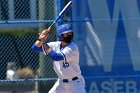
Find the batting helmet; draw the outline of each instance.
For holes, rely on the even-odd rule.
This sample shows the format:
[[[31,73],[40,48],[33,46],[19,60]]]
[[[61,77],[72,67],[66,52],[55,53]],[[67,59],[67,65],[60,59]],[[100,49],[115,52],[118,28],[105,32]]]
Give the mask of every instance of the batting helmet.
[[[65,34],[66,33],[70,32],[74,32],[72,29],[71,25],[67,24],[62,24],[64,25],[60,25],[57,30],[57,35]]]
[[[73,37],[73,35],[74,29],[73,31],[71,25],[67,24],[62,24],[64,25],[60,25],[57,30],[57,34],[58,38],[59,41],[63,41],[67,43],[70,43],[72,41]],[[66,36],[68,37],[63,37],[63,33],[64,34],[69,32],[72,32],[72,35]]]

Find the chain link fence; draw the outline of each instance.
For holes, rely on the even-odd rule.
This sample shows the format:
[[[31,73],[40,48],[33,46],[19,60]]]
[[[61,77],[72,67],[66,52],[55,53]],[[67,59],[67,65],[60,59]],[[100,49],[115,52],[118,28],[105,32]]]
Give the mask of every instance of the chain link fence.
[[[68,23],[66,22],[72,23],[73,27],[75,31],[74,36],[74,41],[78,46],[80,54],[80,65],[82,73],[85,78],[86,82],[86,88],[89,93],[138,93],[140,90],[139,76],[140,78],[139,58],[140,52],[138,51],[140,47],[140,32],[139,28],[140,20],[139,16],[140,10],[140,0],[137,0],[137,2],[132,2],[125,0],[120,1],[118,0],[74,0],[74,5],[70,11],[66,13],[63,17],[56,25],[57,26],[62,22]],[[47,93],[53,85],[57,77],[53,69],[52,61],[49,56],[44,56],[43,53],[38,53],[32,50],[31,47],[38,38],[38,33],[44,29],[49,27],[60,11],[66,5],[69,0],[0,0],[0,93]],[[46,41],[47,42],[56,40],[56,29],[54,26],[53,29],[50,34],[50,35]],[[130,10],[130,6],[132,7]]]
[[[0,88],[0,93],[21,93],[29,91],[31,91],[27,93],[48,93],[45,91],[48,91],[54,82],[55,80],[56,75],[53,70],[52,64],[52,60],[47,56],[45,56],[41,53],[34,52],[31,48],[31,47],[38,37],[38,33],[49,26],[53,21],[54,20],[56,15],[57,15],[57,11],[60,7],[56,5],[58,5],[57,0],[0,0],[0,56]],[[55,29],[54,27],[53,30],[50,35],[50,36],[47,41],[47,42],[56,40],[56,36]]]

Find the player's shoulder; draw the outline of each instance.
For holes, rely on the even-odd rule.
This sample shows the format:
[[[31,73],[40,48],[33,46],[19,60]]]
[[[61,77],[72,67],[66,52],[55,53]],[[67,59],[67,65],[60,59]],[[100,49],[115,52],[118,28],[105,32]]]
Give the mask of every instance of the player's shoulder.
[[[74,48],[78,48],[77,44],[73,42],[72,41],[69,45],[69,47]]]

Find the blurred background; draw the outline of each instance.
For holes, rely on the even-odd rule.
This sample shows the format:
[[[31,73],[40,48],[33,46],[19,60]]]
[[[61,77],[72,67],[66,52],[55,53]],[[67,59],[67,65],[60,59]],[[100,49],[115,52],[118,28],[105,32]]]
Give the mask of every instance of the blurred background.
[[[80,53],[80,64],[83,76],[85,77],[86,83],[86,87],[87,93],[140,93],[140,32],[140,0],[73,0],[74,4],[72,8],[59,20],[53,28],[52,32],[46,42],[53,41],[57,40],[56,33],[56,27],[63,23],[67,23],[72,24],[73,28],[75,31],[74,42],[78,45]],[[49,90],[53,85],[57,77],[53,70],[52,61],[49,56],[45,56],[41,53],[34,52],[31,47],[38,38],[38,33],[44,29],[49,27],[63,8],[70,0],[0,0],[0,93],[48,93]]]

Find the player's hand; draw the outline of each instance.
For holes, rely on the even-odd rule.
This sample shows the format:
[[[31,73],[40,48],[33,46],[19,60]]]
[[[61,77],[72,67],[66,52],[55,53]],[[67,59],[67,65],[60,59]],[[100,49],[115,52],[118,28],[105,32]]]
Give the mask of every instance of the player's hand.
[[[50,30],[50,28],[43,30],[39,35],[39,39],[43,42],[48,38]]]

